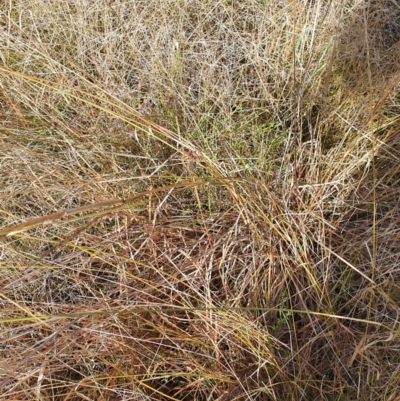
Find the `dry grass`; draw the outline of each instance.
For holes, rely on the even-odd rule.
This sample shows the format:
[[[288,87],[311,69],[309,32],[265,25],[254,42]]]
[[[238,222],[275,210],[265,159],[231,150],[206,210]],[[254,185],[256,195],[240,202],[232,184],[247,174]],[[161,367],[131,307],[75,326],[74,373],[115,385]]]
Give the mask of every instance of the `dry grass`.
[[[0,94],[1,104],[0,153],[1,285],[0,296],[0,398],[6,400],[214,400],[373,400],[398,401],[400,331],[399,327],[400,291],[399,201],[400,197],[399,92],[400,9],[397,0],[309,1],[218,1],[184,0],[42,1],[14,0],[0,5]]]

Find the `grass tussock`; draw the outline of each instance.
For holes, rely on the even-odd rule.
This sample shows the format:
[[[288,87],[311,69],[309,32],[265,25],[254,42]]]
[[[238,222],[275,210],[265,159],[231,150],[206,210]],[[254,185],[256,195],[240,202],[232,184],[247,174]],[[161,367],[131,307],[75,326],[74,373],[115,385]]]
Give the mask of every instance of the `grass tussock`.
[[[323,1],[143,1],[115,0],[111,2],[5,1],[0,7],[0,114],[0,237],[0,306],[0,398],[6,400],[230,400],[398,400],[400,331],[399,327],[400,295],[399,201],[400,196],[399,85],[400,8],[396,1],[383,0]]]

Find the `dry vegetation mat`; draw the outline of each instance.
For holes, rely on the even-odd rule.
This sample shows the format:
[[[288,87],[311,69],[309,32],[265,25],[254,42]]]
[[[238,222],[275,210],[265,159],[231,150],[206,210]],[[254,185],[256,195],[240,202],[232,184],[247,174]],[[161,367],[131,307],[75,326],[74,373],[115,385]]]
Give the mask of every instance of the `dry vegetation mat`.
[[[400,2],[396,0],[231,0],[98,0],[9,0],[0,4],[0,400],[140,400],[259,401],[280,400],[399,400],[400,356],[400,138]]]

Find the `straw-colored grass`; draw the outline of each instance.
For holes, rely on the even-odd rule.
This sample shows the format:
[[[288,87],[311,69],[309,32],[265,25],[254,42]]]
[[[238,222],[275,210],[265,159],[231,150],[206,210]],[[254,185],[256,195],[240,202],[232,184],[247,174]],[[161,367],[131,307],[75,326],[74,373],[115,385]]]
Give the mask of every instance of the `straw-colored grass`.
[[[397,0],[310,1],[142,0],[87,1],[14,0],[0,4],[0,279],[0,400],[197,400],[202,401],[277,400],[399,400],[400,362],[400,282],[399,201],[400,197],[399,92],[400,9]]]

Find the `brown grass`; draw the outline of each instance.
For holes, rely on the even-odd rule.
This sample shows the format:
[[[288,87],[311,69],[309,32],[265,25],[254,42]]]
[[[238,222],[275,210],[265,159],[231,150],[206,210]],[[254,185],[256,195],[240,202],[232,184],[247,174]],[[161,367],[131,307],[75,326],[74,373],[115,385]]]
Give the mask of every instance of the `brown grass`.
[[[400,292],[399,201],[400,197],[399,90],[400,10],[396,1],[224,1],[66,1],[4,1],[0,7],[0,114],[0,256],[0,398],[6,400],[202,400],[206,401],[273,400],[399,400]]]

